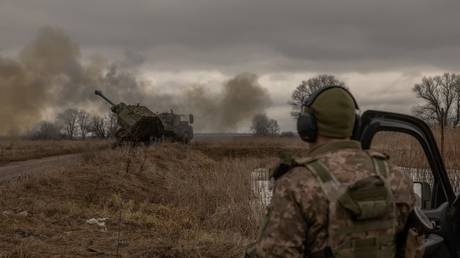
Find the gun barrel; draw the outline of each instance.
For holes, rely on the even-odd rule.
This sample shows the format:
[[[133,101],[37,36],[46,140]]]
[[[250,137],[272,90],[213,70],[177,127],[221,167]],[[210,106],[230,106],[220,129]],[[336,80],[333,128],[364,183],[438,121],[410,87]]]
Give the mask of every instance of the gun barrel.
[[[104,99],[106,101],[112,106],[116,105],[115,104],[102,94],[102,92],[98,90],[95,90],[95,95],[97,95]]]

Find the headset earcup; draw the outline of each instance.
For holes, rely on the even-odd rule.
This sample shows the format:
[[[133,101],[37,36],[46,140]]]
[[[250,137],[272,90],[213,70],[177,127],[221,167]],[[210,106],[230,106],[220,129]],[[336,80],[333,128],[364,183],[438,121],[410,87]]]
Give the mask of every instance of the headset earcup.
[[[318,133],[317,127],[316,120],[313,114],[306,112],[308,113],[303,113],[299,114],[297,121],[297,130],[300,137],[303,141],[309,142],[311,143],[316,141],[317,137],[317,131]]]
[[[356,114],[355,117],[355,121],[353,130],[351,139],[359,141],[361,140],[360,137],[361,131],[360,133],[361,121],[361,116],[358,114]]]

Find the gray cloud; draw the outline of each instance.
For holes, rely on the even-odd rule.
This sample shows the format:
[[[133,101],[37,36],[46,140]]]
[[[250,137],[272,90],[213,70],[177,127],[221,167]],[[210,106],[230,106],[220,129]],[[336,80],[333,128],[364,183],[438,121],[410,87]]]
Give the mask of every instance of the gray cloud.
[[[403,1],[357,0],[338,1],[258,0],[138,0],[134,1],[116,0],[81,0],[77,1],[49,0],[3,0],[0,4],[0,28],[4,37],[0,37],[0,58],[7,58],[22,50],[42,26],[57,26],[82,48],[75,58],[86,61],[89,65],[79,63],[65,67],[66,73],[75,76],[71,81],[80,85],[85,84],[88,80],[79,69],[90,69],[99,62],[105,65],[115,62],[124,72],[113,70],[114,79],[104,78],[107,89],[119,87],[124,88],[113,95],[115,99],[143,101],[140,96],[132,94],[131,89],[142,83],[137,76],[136,71],[177,73],[176,77],[155,84],[156,89],[174,88],[176,93],[184,91],[192,84],[201,84],[181,71],[207,71],[210,76],[217,71],[221,84],[244,71],[254,72],[264,79],[262,85],[270,91],[273,102],[272,111],[276,118],[285,121],[287,130],[292,127],[288,114],[289,108],[285,105],[293,88],[303,79],[318,73],[332,73],[342,77],[353,90],[365,108],[379,108],[407,112],[415,100],[411,91],[412,85],[427,73],[460,70],[460,32],[457,27],[460,22],[459,10],[460,2],[452,1],[407,0]],[[82,97],[88,92],[75,89],[68,94]],[[104,55],[108,60],[94,62],[92,54]],[[175,102],[171,94],[165,94],[157,101],[168,97],[168,103]],[[225,85],[213,83],[207,90]],[[39,53],[35,53],[34,60],[40,60]]]
[[[219,1],[205,0],[158,0],[154,1],[138,0],[134,2],[118,0],[78,1],[66,1],[44,0],[39,1],[5,0],[0,9],[0,22],[9,36],[0,38],[0,46],[11,48],[21,44],[39,27],[45,25],[60,26],[85,47],[104,48],[134,49],[151,57],[150,62],[161,66],[170,63],[179,66],[201,65],[215,68],[239,65],[256,67],[260,69],[295,69],[323,70],[327,68],[334,70],[377,70],[408,66],[432,66],[458,69],[458,60],[460,56],[460,32],[456,26],[460,21],[457,11],[460,6],[460,2],[450,1],[375,1],[371,0],[333,1],[223,0]],[[254,59],[246,60],[249,52]],[[259,61],[270,63],[261,66]]]
[[[236,130],[240,123],[251,119],[256,113],[264,112],[271,103],[271,99],[266,89],[259,85],[257,74],[243,73],[238,75],[222,84],[213,85],[222,88],[218,93],[212,94],[203,87],[198,85],[191,89],[168,94],[157,92],[154,84],[148,80],[142,80],[138,72],[129,72],[143,62],[143,58],[129,52],[125,53],[125,60],[121,64],[111,63],[100,57],[93,57],[89,63],[82,62],[79,45],[71,40],[69,36],[59,29],[51,27],[45,27],[40,29],[36,37],[21,50],[17,58],[0,58],[0,88],[2,93],[0,97],[0,135],[23,131],[41,120],[43,111],[49,109],[57,110],[69,107],[75,107],[88,109],[88,104],[94,106],[94,96],[92,92],[96,89],[102,90],[109,94],[115,103],[122,101],[130,104],[141,103],[149,107],[155,112],[164,112],[173,107],[176,111],[193,112],[199,119],[195,125],[197,130],[208,130],[229,131]]]

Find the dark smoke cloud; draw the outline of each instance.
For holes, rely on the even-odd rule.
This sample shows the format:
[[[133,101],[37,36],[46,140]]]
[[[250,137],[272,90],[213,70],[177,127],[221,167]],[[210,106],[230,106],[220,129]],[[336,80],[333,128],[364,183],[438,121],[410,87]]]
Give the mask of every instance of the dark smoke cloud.
[[[175,95],[159,94],[155,91],[146,93],[146,89],[154,89],[149,81],[141,80],[137,77],[135,72],[129,69],[143,62],[142,57],[133,52],[126,53],[126,61],[115,64],[108,61],[102,57],[90,57],[87,63],[83,61],[79,46],[58,28],[47,27],[40,30],[34,40],[25,46],[16,59],[0,58],[0,88],[2,92],[0,96],[0,135],[24,131],[43,119],[43,112],[50,109],[57,111],[70,107],[75,108],[84,108],[90,105],[101,111],[107,111],[107,106],[93,95],[94,89],[102,90],[115,102],[140,103],[145,105],[157,112],[163,112],[173,108],[179,112],[194,113],[197,119],[196,125],[198,130],[214,130],[223,131],[234,130],[244,120],[250,119],[253,115],[264,110],[271,102],[268,93],[259,83],[256,75],[247,73],[241,74],[223,84],[221,92],[217,94],[209,94],[204,87],[197,86],[181,94]]]
[[[207,130],[230,131],[236,129],[241,122],[251,118],[256,114],[262,112],[272,103],[268,92],[259,84],[257,75],[249,73],[242,73],[226,82],[223,86],[222,92],[216,97],[206,93],[205,89],[201,87],[196,87],[187,93],[188,104],[192,110],[196,112],[199,117],[197,123],[198,129]]]
[[[20,131],[22,127],[31,125],[40,119],[40,107],[44,107],[49,99],[48,86],[48,82],[39,78],[34,74],[28,71],[21,63],[0,57],[0,87],[1,91],[0,98],[0,134],[15,134]]]
[[[62,31],[56,28],[47,27],[40,30],[35,39],[24,47],[20,52],[17,59],[0,58],[0,88],[2,92],[0,96],[0,134],[18,133],[27,129],[42,119],[42,112],[50,108],[55,109],[80,106],[89,100],[90,88],[97,86],[110,87],[110,80],[120,80],[126,76],[122,73],[105,72],[105,67],[94,64],[86,67],[82,65],[79,46],[75,43]],[[128,89],[134,85],[127,84]]]

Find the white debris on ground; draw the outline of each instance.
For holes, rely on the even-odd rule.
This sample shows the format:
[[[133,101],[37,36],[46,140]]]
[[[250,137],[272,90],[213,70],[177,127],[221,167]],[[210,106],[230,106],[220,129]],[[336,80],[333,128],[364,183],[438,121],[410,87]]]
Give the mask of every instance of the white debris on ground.
[[[18,215],[24,217],[26,217],[30,214],[26,211],[21,211],[23,212],[18,213]]]
[[[6,210],[1,213],[1,214],[6,217],[13,216],[15,216],[26,217],[30,215],[28,211],[15,212],[10,210]]]
[[[2,215],[6,217],[14,215],[14,212],[9,210],[6,210],[2,212]]]
[[[270,203],[272,197],[273,191],[273,183],[270,179],[270,170],[267,168],[258,168],[254,170],[253,170],[251,174],[251,183],[252,189],[254,193],[259,199],[260,203],[265,207],[267,207]]]
[[[106,226],[105,221],[109,219],[107,218],[92,218],[87,220],[86,219],[86,223],[92,225],[94,224],[100,227],[104,227]]]

